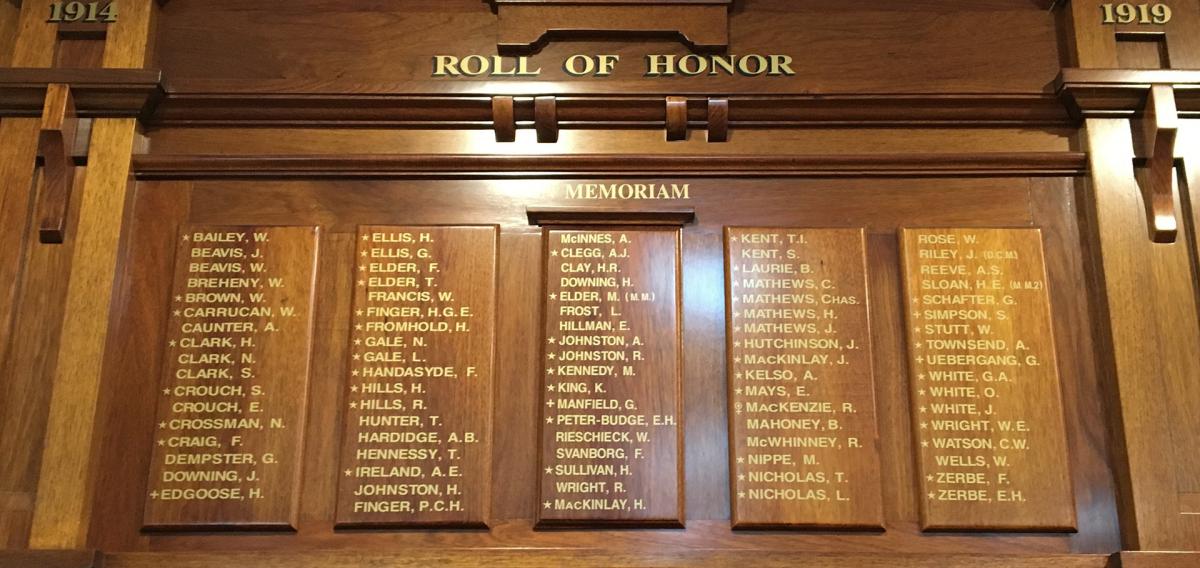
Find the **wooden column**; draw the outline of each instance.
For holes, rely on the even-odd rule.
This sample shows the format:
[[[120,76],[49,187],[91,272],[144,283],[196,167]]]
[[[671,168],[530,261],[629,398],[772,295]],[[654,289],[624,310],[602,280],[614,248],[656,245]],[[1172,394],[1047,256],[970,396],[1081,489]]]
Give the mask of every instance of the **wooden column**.
[[[138,126],[135,119],[97,119],[93,125],[87,172],[80,196],[80,209],[65,305],[68,317],[64,319],[58,352],[39,483],[29,544],[31,548],[79,548],[86,545],[92,498],[96,482],[94,469],[96,436],[94,429],[111,307],[117,261],[130,191],[129,165]],[[110,26],[104,54],[104,68],[140,68],[146,63],[148,41],[156,4],[151,0],[122,1],[119,21]]]
[[[0,518],[0,546],[23,547],[28,533],[36,484],[36,466],[41,444],[40,433],[44,417],[45,399],[42,377],[14,363],[21,355],[12,331],[17,324],[23,302],[31,235],[29,212],[36,181],[35,166],[40,118],[2,118],[0,122],[0,457]],[[46,2],[29,1],[19,4],[4,0],[0,4],[0,64],[22,67],[49,67],[53,60],[55,27],[45,23]],[[58,322],[52,321],[46,327],[55,328]]]
[[[1126,85],[1145,93],[1151,103],[1138,106],[1134,119],[1114,118],[1084,103],[1079,110],[1085,119],[1080,146],[1089,152],[1091,177],[1079,190],[1090,256],[1094,310],[1097,314],[1099,351],[1107,382],[1116,451],[1113,462],[1120,489],[1121,528],[1126,551],[1200,551],[1200,468],[1195,448],[1200,444],[1200,427],[1195,408],[1200,407],[1200,324],[1197,309],[1195,223],[1181,205],[1189,203],[1187,188],[1200,186],[1200,156],[1186,156],[1187,140],[1196,138],[1194,121],[1164,122],[1157,114],[1175,105],[1173,84]],[[1064,11],[1071,64],[1085,69],[1117,69],[1133,58],[1122,56],[1122,38],[1131,33],[1160,34],[1172,68],[1190,69],[1200,65],[1200,53],[1192,36],[1200,9],[1195,3],[1172,3],[1173,19],[1163,26],[1116,26],[1102,24],[1099,0],[1073,0]],[[1170,208],[1179,229],[1176,238],[1154,238],[1150,221],[1155,213],[1162,216]],[[1155,142],[1171,139],[1163,127],[1177,124],[1179,143],[1171,171],[1169,149],[1155,160]]]

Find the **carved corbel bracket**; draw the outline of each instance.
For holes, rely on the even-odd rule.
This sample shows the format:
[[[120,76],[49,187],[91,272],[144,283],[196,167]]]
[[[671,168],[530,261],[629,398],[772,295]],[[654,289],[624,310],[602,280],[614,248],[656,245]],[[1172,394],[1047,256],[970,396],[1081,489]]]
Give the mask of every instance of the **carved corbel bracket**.
[[[38,200],[39,236],[40,242],[56,244],[63,242],[71,194],[75,179],[74,148],[79,121],[71,88],[64,84],[50,84],[47,89],[41,121],[37,148],[43,160],[43,185]]]
[[[1173,87],[1169,85],[1152,85],[1149,91],[1143,116],[1140,120],[1142,137],[1139,154],[1146,159],[1147,173],[1145,182],[1140,184],[1147,213],[1147,218],[1151,239],[1157,243],[1174,243],[1177,237],[1178,229],[1175,206],[1175,155],[1179,121]]]
[[[723,52],[728,46],[728,16],[731,0],[489,0],[499,19],[497,45],[501,53],[526,53],[538,50],[553,36],[592,35],[597,33],[677,36],[694,51]]]

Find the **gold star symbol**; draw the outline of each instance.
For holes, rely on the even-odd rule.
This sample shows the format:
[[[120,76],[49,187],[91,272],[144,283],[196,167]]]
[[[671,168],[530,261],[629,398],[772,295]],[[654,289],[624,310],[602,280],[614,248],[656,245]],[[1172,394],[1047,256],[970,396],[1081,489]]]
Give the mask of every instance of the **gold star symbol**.
[[[925,422],[921,422],[920,424],[920,428],[923,429],[927,429],[927,423]]]
[[[552,385],[547,385],[547,391],[550,392],[555,392],[555,387]]]
[[[354,343],[356,345],[361,345],[363,340],[355,338]]]
[[[366,270],[366,266],[364,265],[360,265],[359,267],[359,271],[361,272],[365,272]]]
[[[167,424],[167,422],[163,421],[165,422],[160,422],[158,426],[161,429],[166,428]]]
[[[354,369],[353,371],[352,369],[352,376],[356,376],[355,377],[359,376],[360,372],[358,369]]]
[[[349,405],[351,409],[357,409],[357,407],[358,407],[356,402],[350,402]]]
[[[935,493],[933,492],[929,492],[927,495],[930,500],[931,498],[931,500],[935,498]]]
[[[547,424],[552,424],[553,420],[552,417],[547,417],[545,420]]]
[[[169,395],[170,393],[170,389],[163,389],[163,394],[165,395]]]
[[[165,440],[158,440],[157,443],[160,446],[165,446]]]
[[[550,501],[547,501],[543,503],[544,508],[546,509],[550,509],[552,504]]]
[[[921,444],[922,447],[929,447],[929,442],[927,441],[922,441]]]
[[[544,468],[546,474],[550,474],[553,472],[553,468],[548,466]]]
[[[176,295],[174,298],[175,301],[182,301],[183,297],[180,295]]]
[[[357,392],[359,391],[359,387],[356,385],[352,385],[349,389],[353,392]]]
[[[555,293],[552,293],[548,295],[551,300],[556,300],[557,298],[557,294]]]
[[[363,236],[362,234],[361,240],[365,241],[369,240],[369,235],[365,234]]]
[[[363,325],[361,324],[356,324],[355,326],[356,330],[360,331],[363,329]]]
[[[745,497],[745,492],[739,491],[738,494],[738,498],[740,499],[744,499]]]
[[[353,359],[355,360],[359,360],[361,359],[361,355],[356,353],[356,354],[353,355]]]
[[[365,286],[365,281],[363,280],[358,280],[357,283],[358,286]]]
[[[190,235],[185,234],[182,238],[185,241],[190,241]]]
[[[345,476],[351,476],[352,474],[352,470],[350,469],[345,469],[344,472]]]
[[[556,339],[552,337],[550,337],[546,339],[549,344],[554,344],[556,343]]]
[[[174,347],[178,344],[177,343],[175,340],[171,340],[167,343],[169,343],[169,346]]]
[[[739,474],[738,476],[738,480],[740,481],[744,481],[745,479],[745,475],[743,474]]]
[[[174,310],[173,313],[173,315],[177,317],[181,315],[181,310]]]
[[[363,310],[359,309],[355,311],[355,314],[358,316],[362,316],[364,312]]]
[[[931,482],[934,480],[934,476],[932,475],[926,475],[926,480]]]
[[[919,407],[920,412],[923,413],[927,412],[927,408],[924,406],[920,406],[922,407]]]
[[[548,359],[553,360],[556,358],[555,354],[553,353],[547,353],[547,355]]]
[[[368,256],[367,250],[366,252],[365,250],[360,253],[360,256],[364,257]]]
[[[737,459],[737,463],[740,464],[744,464],[744,457],[738,457]]]
[[[560,256],[559,255],[557,250],[551,250],[550,254],[554,257]]]

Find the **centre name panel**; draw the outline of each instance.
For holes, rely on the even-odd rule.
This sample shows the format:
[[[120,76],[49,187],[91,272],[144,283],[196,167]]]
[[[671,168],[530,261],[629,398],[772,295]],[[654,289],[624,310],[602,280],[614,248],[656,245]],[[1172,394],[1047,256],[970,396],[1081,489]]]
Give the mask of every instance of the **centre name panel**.
[[[918,456],[922,526],[928,530],[1074,531],[1076,521],[1041,233],[1036,229],[904,229],[901,234],[907,312],[912,413]]]
[[[494,226],[363,226],[358,231],[348,384],[337,503],[336,524],[340,527],[436,527],[485,528],[490,500],[490,455],[498,228]]]
[[[309,368],[318,229],[313,227],[188,226],[180,231],[165,347],[165,372],[162,380],[144,518],[146,529],[295,529]]]
[[[676,228],[555,228],[544,229],[545,286],[540,474],[538,526],[585,526],[683,527],[683,496],[680,322],[680,230]]]
[[[729,228],[725,232],[727,283],[732,519],[734,528],[770,528],[883,529],[882,498],[867,290],[865,237],[862,229]]]

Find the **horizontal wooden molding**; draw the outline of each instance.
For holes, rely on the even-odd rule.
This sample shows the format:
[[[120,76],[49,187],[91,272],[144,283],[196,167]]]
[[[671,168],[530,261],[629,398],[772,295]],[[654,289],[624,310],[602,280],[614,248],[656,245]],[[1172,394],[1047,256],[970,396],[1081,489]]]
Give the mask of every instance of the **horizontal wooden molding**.
[[[197,568],[223,568],[231,565],[252,566],[267,568],[354,568],[364,566],[418,567],[434,564],[488,564],[506,567],[523,566],[568,565],[584,568],[601,566],[684,565],[700,567],[728,566],[737,563],[768,567],[789,567],[797,565],[797,554],[791,551],[757,550],[684,549],[641,552],[617,552],[589,549],[564,549],[554,550],[493,548],[482,551],[433,551],[416,549],[395,553],[370,552],[358,550],[297,552],[140,552],[107,554],[103,565],[107,568],[146,568],[175,565]],[[1052,566],[1059,568],[1110,568],[1108,555],[1090,554],[1034,554],[1018,555],[922,554],[904,553],[882,554],[844,554],[815,552],[803,554],[804,562],[828,568],[1030,568]]]
[[[1159,70],[1087,69],[1069,68],[1062,71],[1056,81],[1057,92],[1063,97],[1069,111],[1077,118],[1129,118],[1138,114],[1144,109],[1152,85],[1170,85],[1174,87],[1177,108],[1180,118],[1200,118],[1200,70],[1185,70],[1181,69]]]
[[[64,84],[70,87],[78,116],[84,118],[111,117],[134,117],[147,118],[166,92],[160,72],[156,70],[117,69],[0,68],[0,116],[36,117],[41,115],[48,86],[52,84]]]
[[[138,179],[265,178],[520,178],[571,178],[604,176],[705,177],[876,177],[1045,176],[1079,176],[1088,171],[1085,153],[1066,152],[1056,153],[920,154],[813,155],[795,156],[745,155],[423,155],[274,155],[252,156],[199,155],[135,155],[132,166]]]

